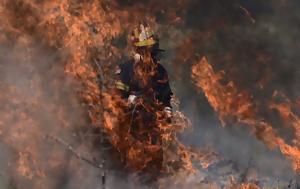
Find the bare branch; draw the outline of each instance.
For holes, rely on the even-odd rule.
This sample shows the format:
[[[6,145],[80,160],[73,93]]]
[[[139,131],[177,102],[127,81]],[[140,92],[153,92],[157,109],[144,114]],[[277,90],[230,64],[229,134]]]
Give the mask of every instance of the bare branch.
[[[46,138],[49,139],[50,139],[60,144],[61,144],[68,150],[73,154],[80,160],[84,161],[89,164],[96,168],[101,168],[99,169],[103,168],[103,164],[100,164],[95,161],[83,156],[74,149],[74,147],[73,147],[68,143],[62,139],[54,136],[52,135],[46,135]]]

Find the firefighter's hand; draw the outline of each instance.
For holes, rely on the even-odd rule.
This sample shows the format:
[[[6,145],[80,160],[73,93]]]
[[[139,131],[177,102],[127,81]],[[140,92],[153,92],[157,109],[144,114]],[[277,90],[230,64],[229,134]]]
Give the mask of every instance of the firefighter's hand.
[[[128,102],[130,105],[135,104],[136,100],[136,96],[134,95],[129,95],[128,100]]]
[[[172,116],[172,108],[170,107],[165,107],[164,109],[165,115],[168,117],[166,118],[171,118]]]
[[[142,56],[140,54],[136,53],[133,55],[133,56],[136,63],[142,60]]]

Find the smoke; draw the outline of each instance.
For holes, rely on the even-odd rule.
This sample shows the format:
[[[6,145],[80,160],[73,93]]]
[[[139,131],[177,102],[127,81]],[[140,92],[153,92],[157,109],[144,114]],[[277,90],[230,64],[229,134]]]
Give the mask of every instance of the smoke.
[[[88,123],[85,107],[78,100],[76,91],[81,88],[72,79],[67,77],[64,73],[64,60],[63,53],[55,51],[43,46],[39,45],[30,37],[23,36],[14,42],[11,46],[0,45],[1,56],[0,54],[0,72],[1,102],[0,115],[1,119],[0,126],[0,145],[1,155],[0,180],[1,188],[8,188],[13,186],[17,188],[82,188],[79,184],[88,186],[95,183],[99,174],[95,173],[98,170],[76,159],[74,155],[65,149],[67,147],[46,138],[46,135],[51,135],[62,138],[71,144],[77,150],[85,156],[95,155],[90,148],[90,140],[86,139],[92,137],[82,136],[89,133],[89,130],[81,131]],[[77,179],[85,172],[89,179]]]
[[[193,86],[187,82],[191,75],[189,67],[202,56],[206,56],[213,65],[216,70],[225,70],[225,76],[222,82],[234,81],[240,90],[246,90],[250,93],[265,119],[273,123],[287,141],[293,138],[293,132],[279,121],[278,114],[265,109],[264,106],[276,90],[281,91],[291,99],[299,99],[299,88],[297,84],[299,79],[298,52],[298,43],[294,41],[299,37],[299,29],[297,25],[298,18],[297,14],[298,10],[297,2],[275,1],[264,2],[254,1],[202,1],[192,2],[186,10],[186,14],[182,18],[185,27],[175,29],[183,34],[177,36],[187,36],[187,38],[176,38],[178,46],[165,42],[165,48],[175,50],[175,54],[168,54],[165,64],[169,71],[175,94],[180,98],[183,111],[193,120],[194,132],[190,132],[183,135],[183,139],[188,143],[198,147],[209,146],[216,150],[223,157],[228,160],[232,160],[237,166],[237,170],[231,170],[241,175],[246,169],[251,158],[252,166],[257,170],[259,181],[266,177],[273,181],[277,178],[285,183],[293,178],[295,174],[291,167],[290,162],[283,157],[279,151],[271,151],[254,136],[249,131],[245,126],[222,128],[204,96],[200,94],[195,98],[196,91]],[[216,165],[215,169],[223,169]]]
[[[214,0],[168,0],[163,2],[156,0],[101,1],[102,7],[94,13],[92,1],[78,2],[80,1],[63,1],[62,6],[40,1],[0,1],[0,16],[9,19],[9,24],[0,18],[0,69],[1,105],[0,111],[1,119],[0,126],[1,146],[1,157],[0,188],[16,182],[18,188],[90,188],[99,184],[99,171],[76,159],[60,145],[45,139],[44,134],[52,134],[65,139],[79,150],[97,157],[97,149],[91,149],[89,130],[85,131],[89,122],[87,114],[88,109],[80,102],[77,92],[86,89],[64,73],[67,62],[86,61],[91,45],[99,47],[104,60],[108,63],[115,61],[115,57],[126,50],[124,37],[132,25],[146,18],[154,22],[161,37],[161,48],[168,50],[162,63],[168,69],[173,92],[180,98],[182,110],[192,119],[194,132],[186,132],[181,137],[184,142],[200,148],[208,146],[224,157],[224,164],[220,163],[209,169],[205,174],[194,178],[212,178],[220,181],[226,167],[230,167],[230,171],[227,175],[236,174],[239,179],[252,159],[251,165],[261,178],[278,179],[288,181],[294,174],[289,161],[277,150],[271,151],[246,129],[243,125],[224,128],[222,127],[204,95],[198,94],[191,80],[190,68],[200,57],[205,56],[217,71],[225,70],[223,82],[234,81],[240,90],[246,90],[252,94],[255,102],[264,118],[273,123],[287,141],[294,136],[293,130],[285,127],[281,123],[276,112],[269,112],[264,106],[272,96],[275,90],[281,91],[292,100],[299,99],[299,54],[297,50],[299,46],[299,1],[280,1],[274,0],[266,2],[255,0],[232,0],[228,1]],[[131,188],[130,178],[112,172],[108,176],[108,184],[113,188]],[[86,8],[92,13],[91,19],[79,17]],[[11,13],[2,15],[7,8]],[[31,160],[36,158],[38,166]],[[113,46],[107,50],[103,46]],[[79,52],[80,56],[71,56]],[[112,43],[110,39],[117,40]]]

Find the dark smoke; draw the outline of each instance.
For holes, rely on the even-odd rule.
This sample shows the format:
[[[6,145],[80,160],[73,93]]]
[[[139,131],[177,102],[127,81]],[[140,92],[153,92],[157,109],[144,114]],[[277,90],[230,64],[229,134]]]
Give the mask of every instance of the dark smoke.
[[[259,141],[243,126],[236,127],[222,128],[215,113],[209,105],[204,95],[197,93],[191,80],[190,67],[203,56],[207,57],[209,61],[217,71],[224,70],[226,74],[223,82],[234,81],[240,90],[246,90],[251,93],[263,117],[274,124],[284,138],[288,140],[293,137],[293,130],[288,130],[281,125],[276,112],[269,112],[263,107],[271,97],[275,90],[281,91],[292,100],[298,99],[300,95],[299,80],[299,35],[300,3],[296,0],[272,0],[268,1],[252,0],[168,0],[164,1],[154,0],[118,0],[112,1],[102,0],[103,9],[110,11],[129,11],[129,15],[139,11],[140,15],[154,17],[158,25],[158,30],[161,37],[161,47],[166,50],[165,57],[162,63],[169,72],[172,88],[176,96],[180,98],[182,110],[193,120],[194,132],[184,133],[181,137],[183,141],[196,147],[211,147],[225,159],[212,167],[197,179],[209,178],[222,182],[221,176],[236,175],[240,179],[252,160],[251,167],[258,171],[258,178],[268,178],[271,185],[278,179],[285,183],[294,178],[295,173],[290,166],[290,162],[283,157],[278,150],[272,151],[268,149]],[[65,65],[64,61],[69,52],[61,52],[62,37],[66,32],[64,27],[52,34],[57,36],[55,45],[50,48],[39,44],[44,42],[43,33],[38,28],[40,21],[39,15],[43,11],[34,9],[22,1],[10,1],[7,8],[14,13],[13,18],[8,18],[14,28],[18,29],[34,39],[34,44],[31,49],[26,45],[19,45],[17,38],[23,43],[22,38],[13,32],[8,32],[4,35],[10,39],[0,46],[0,80],[1,90],[8,95],[1,106],[0,112],[17,114],[23,112],[37,122],[37,133],[31,134],[29,129],[21,129],[21,133],[29,133],[30,139],[20,144],[9,146],[5,143],[6,137],[13,133],[10,129],[14,123],[24,121],[18,119],[17,115],[6,123],[4,135],[0,135],[1,162],[0,187],[7,187],[11,181],[10,176],[17,180],[19,188],[39,188],[35,184],[41,184],[47,188],[90,188],[99,185],[99,175],[98,171],[77,160],[58,145],[44,141],[41,137],[44,133],[52,133],[64,138],[74,145],[81,147],[83,151],[97,154],[96,149],[91,150],[88,142],[80,137],[73,137],[74,132],[79,135],[88,131],[83,131],[82,126],[86,126],[86,107],[81,107],[76,91],[82,87],[74,84],[71,78],[66,77],[63,71]],[[51,177],[40,181],[37,177],[34,183],[24,181],[6,164],[17,159],[14,148],[21,150],[33,143],[38,144],[37,148],[41,153],[38,157],[46,171],[50,172]],[[108,184],[113,188],[131,188],[131,182],[113,172],[108,176]],[[120,49],[125,48],[126,32],[116,38],[110,43]],[[53,151],[59,154],[58,162],[59,166],[55,169],[46,166]],[[20,103],[16,104],[8,98],[17,94],[8,90],[8,85],[16,87],[19,92]],[[69,0],[71,5],[80,9],[81,5],[92,1],[81,1]],[[145,18],[132,16],[127,23],[132,24]],[[57,112],[59,108],[64,114],[65,122],[58,119]],[[41,81],[31,89],[31,79]],[[72,127],[61,131],[61,125],[66,123]],[[70,8],[70,14],[75,17],[79,13]],[[3,31],[4,25],[0,25],[0,41]],[[36,1],[36,5],[41,5],[47,1]],[[35,108],[31,105],[36,103],[41,104]],[[228,175],[222,171],[229,168]],[[261,81],[265,87],[260,88]],[[122,14],[119,19],[123,22]],[[25,56],[32,56],[26,60]],[[2,10],[0,5],[0,14]]]
[[[294,131],[285,127],[280,120],[276,111],[270,113],[265,107],[275,91],[281,91],[292,100],[298,99],[300,90],[298,83],[300,79],[299,58],[299,1],[279,1],[275,0],[266,2],[258,1],[239,0],[223,1],[219,0],[211,1],[205,0],[175,1],[166,1],[162,3],[155,1],[132,1],[119,1],[119,6],[125,10],[136,4],[140,4],[148,14],[154,16],[160,27],[161,44],[162,48],[167,50],[163,63],[169,72],[173,90],[180,99],[182,108],[193,121],[194,125],[194,135],[189,132],[183,135],[183,140],[197,147],[210,146],[227,159],[233,161],[236,167],[236,172],[241,176],[251,160],[253,167],[258,171],[258,178],[267,178],[271,180],[268,184],[275,182],[277,178],[283,182],[287,182],[296,176],[289,163],[278,150],[272,151],[250,134],[249,130],[244,126],[225,128],[221,128],[215,114],[202,94],[198,94],[190,81],[190,67],[203,56],[207,57],[209,61],[217,71],[224,70],[226,74],[223,83],[234,81],[240,90],[245,90],[250,92],[262,116],[273,124],[287,142],[294,137]],[[176,15],[169,16],[174,11]],[[263,83],[263,89],[259,84]]]
[[[238,85],[239,89],[250,91],[261,112],[265,119],[271,121],[288,141],[293,135],[293,130],[289,130],[279,123],[277,112],[267,112],[263,107],[271,97],[275,90],[281,91],[292,99],[298,99],[300,93],[298,82],[300,78],[298,62],[300,57],[298,52],[299,46],[299,1],[270,1],[266,2],[256,1],[191,1],[190,5],[186,8],[182,17],[183,27],[177,29],[193,40],[185,41],[177,37],[178,44],[172,47],[171,53],[167,57],[165,64],[170,72],[173,83],[175,94],[180,97],[183,110],[193,119],[195,131],[194,137],[189,133],[183,136],[188,143],[198,146],[212,145],[222,156],[234,161],[237,165],[240,173],[245,170],[251,158],[253,162],[253,166],[258,172],[258,178],[268,177],[272,180],[278,179],[284,181],[288,181],[294,177],[294,173],[286,159],[277,151],[270,151],[260,142],[244,127],[221,128],[206,100],[201,94],[196,97],[194,87],[188,83],[190,76],[189,66],[197,61],[197,57],[206,56],[216,70],[225,70],[224,82],[233,81]],[[187,53],[186,57],[182,58],[180,52],[183,48],[190,49],[190,45],[193,46],[192,51]],[[263,89],[259,88],[258,81],[268,77]],[[248,10],[252,18],[243,11],[242,7]],[[170,43],[164,43],[166,50]],[[251,19],[255,20],[254,24]]]

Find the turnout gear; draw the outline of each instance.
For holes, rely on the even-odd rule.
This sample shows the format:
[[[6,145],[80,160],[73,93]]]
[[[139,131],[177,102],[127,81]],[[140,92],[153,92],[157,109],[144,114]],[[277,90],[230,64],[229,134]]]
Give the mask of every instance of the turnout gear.
[[[121,96],[126,99],[133,102],[131,99],[133,99],[133,95],[138,95],[144,93],[149,93],[151,92],[156,100],[161,103],[166,107],[171,107],[170,101],[173,94],[170,87],[167,72],[164,67],[160,63],[156,63],[153,72],[152,70],[153,74],[147,84],[143,85],[139,80],[138,82],[134,68],[135,61],[131,60],[118,66],[117,70],[120,69],[119,75],[117,73],[116,87],[120,92]]]
[[[153,32],[148,26],[140,25],[140,27],[135,29],[132,35],[133,52],[130,60],[117,66],[115,72],[116,78],[115,87],[122,98],[128,102],[124,108],[125,115],[124,119],[121,119],[120,128],[120,138],[123,138],[122,131],[123,130],[131,135],[131,146],[136,144],[144,146],[143,151],[143,155],[150,157],[151,161],[147,162],[142,169],[148,173],[150,173],[150,180],[156,179],[157,174],[162,170],[163,162],[163,152],[164,138],[160,125],[171,123],[172,116],[171,101],[172,92],[169,83],[168,75],[166,70],[159,62],[159,55],[163,50],[159,49],[159,43]],[[125,136],[124,141],[129,140]]]
[[[154,34],[153,30],[147,25],[140,24],[132,33],[131,39],[134,47],[134,51],[132,59],[118,66],[115,72],[117,77],[116,83],[116,87],[120,92],[122,97],[128,99],[129,103],[135,102],[131,95],[137,96],[141,94],[147,94],[150,98],[154,99],[163,104],[164,107],[171,107],[170,103],[172,92],[169,83],[167,71],[165,69],[159,62],[159,55],[163,50],[159,49],[159,43],[158,39]]]

